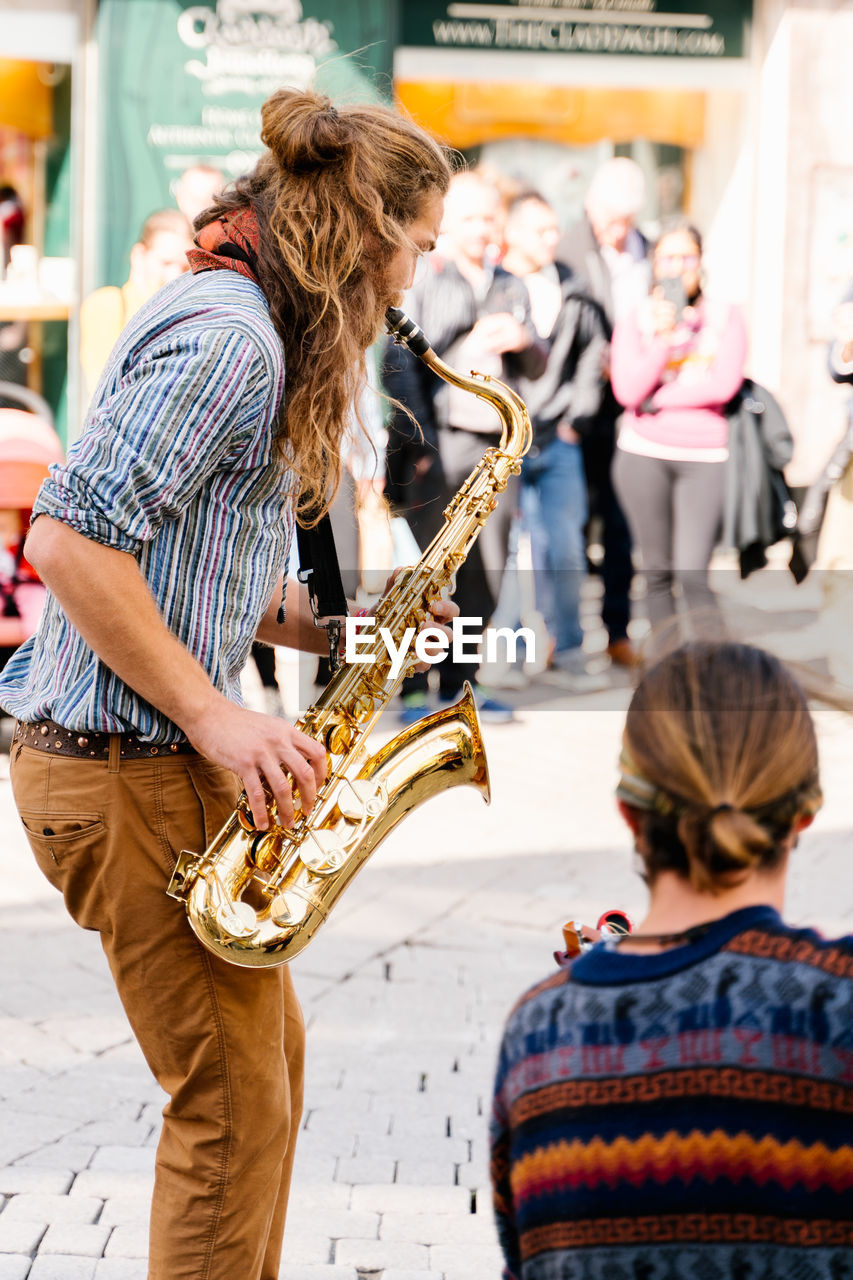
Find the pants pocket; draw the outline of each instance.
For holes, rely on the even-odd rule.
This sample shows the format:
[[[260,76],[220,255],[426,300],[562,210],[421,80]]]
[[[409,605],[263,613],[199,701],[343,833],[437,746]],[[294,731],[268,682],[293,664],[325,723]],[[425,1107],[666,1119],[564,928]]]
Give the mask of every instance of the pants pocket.
[[[103,922],[103,902],[98,869],[100,863],[99,848],[104,842],[106,825],[102,814],[91,812],[64,812],[21,809],[20,817],[38,866],[49,882],[63,894],[70,914],[85,929],[101,929]]]
[[[209,847],[221,829],[231,818],[241,791],[240,782],[231,771],[205,761],[193,764],[187,771],[189,779],[202,810],[204,826],[204,848]]]

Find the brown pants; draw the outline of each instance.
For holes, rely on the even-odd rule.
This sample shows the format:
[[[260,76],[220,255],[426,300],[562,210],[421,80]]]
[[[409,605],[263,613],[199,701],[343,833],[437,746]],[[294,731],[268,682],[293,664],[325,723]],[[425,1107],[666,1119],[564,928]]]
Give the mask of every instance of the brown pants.
[[[193,936],[182,905],[165,894],[179,849],[203,850],[232,810],[239,788],[233,775],[194,755],[120,761],[116,737],[109,762],[54,756],[14,744],[11,775],[16,803],[40,869],[64,897],[71,916],[84,928],[98,930],[127,1016],[153,1073],[169,1097],[157,1153],[150,1235],[149,1280],[277,1280],[296,1136],[301,1113],[304,1058],[304,1026],[288,968],[242,969],[216,959]]]

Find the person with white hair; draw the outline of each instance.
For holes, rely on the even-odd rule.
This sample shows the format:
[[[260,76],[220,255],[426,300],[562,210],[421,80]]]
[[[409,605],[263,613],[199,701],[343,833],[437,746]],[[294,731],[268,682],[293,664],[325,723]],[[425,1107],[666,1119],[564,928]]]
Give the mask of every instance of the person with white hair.
[[[635,224],[645,202],[646,185],[643,171],[636,162],[626,157],[615,157],[600,167],[593,176],[585,200],[585,216],[593,243],[586,246],[583,262],[578,268],[588,281],[612,323],[639,303],[647,291],[649,276],[647,265],[649,245]]]
[[[585,213],[579,222],[560,238],[556,256],[586,281],[588,292],[600,308],[608,339],[618,318],[630,312],[647,295],[650,281],[649,243],[635,224],[645,202],[646,184],[641,166],[627,157],[615,157],[604,163],[593,175],[585,200]],[[607,371],[602,372],[604,383],[601,407],[594,425],[582,442],[591,518],[597,517],[602,527],[603,562],[601,567],[603,584],[602,621],[608,633],[608,653],[614,663],[632,667],[637,659],[627,633],[630,616],[630,589],[633,574],[630,531],[610,480],[617,420],[622,410],[612,394]]]

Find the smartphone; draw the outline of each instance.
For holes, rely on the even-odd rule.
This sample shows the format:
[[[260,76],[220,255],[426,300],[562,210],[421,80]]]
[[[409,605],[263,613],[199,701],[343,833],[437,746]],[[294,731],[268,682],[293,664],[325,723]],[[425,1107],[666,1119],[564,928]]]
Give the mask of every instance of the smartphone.
[[[688,301],[686,291],[681,276],[665,277],[657,283],[664,299],[674,304],[678,318],[686,306]]]

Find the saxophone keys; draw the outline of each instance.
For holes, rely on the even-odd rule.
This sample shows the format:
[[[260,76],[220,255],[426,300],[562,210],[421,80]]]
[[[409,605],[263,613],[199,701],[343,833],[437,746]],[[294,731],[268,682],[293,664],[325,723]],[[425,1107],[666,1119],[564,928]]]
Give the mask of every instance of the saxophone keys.
[[[352,730],[350,726],[346,724],[340,724],[329,730],[326,739],[326,746],[328,751],[333,755],[340,755],[347,751],[351,744],[352,740]]]
[[[352,716],[357,722],[362,723],[366,721],[374,711],[374,699],[365,693],[361,693],[355,700],[352,707]]]
[[[322,828],[315,831],[309,829],[299,851],[300,858],[307,869],[317,874],[326,874],[338,869],[345,859],[346,849],[338,834],[332,830]]]
[[[304,917],[308,904],[305,900],[292,894],[280,893],[273,900],[270,906],[270,916],[274,923],[280,927],[294,927],[299,924]]]
[[[240,795],[235,809],[237,820],[244,831],[252,831],[255,829],[253,815],[247,798],[245,792]]]
[[[375,817],[383,808],[383,787],[370,780],[345,779],[336,797],[336,804],[342,816],[352,823],[360,822],[366,817]]]
[[[255,835],[249,843],[248,858],[252,865],[264,871],[269,872],[273,870],[280,864],[283,846],[282,828],[275,829]]]
[[[215,913],[217,921],[221,928],[233,938],[242,940],[254,937],[258,932],[258,920],[256,911],[247,903],[238,900],[233,902],[223,902],[217,909]]]

